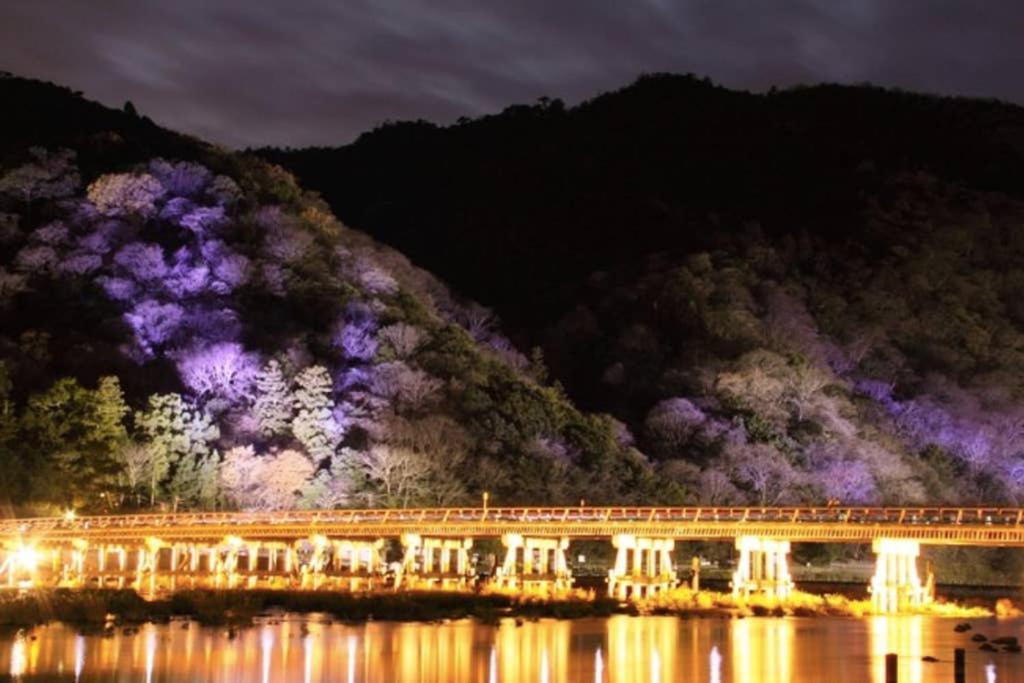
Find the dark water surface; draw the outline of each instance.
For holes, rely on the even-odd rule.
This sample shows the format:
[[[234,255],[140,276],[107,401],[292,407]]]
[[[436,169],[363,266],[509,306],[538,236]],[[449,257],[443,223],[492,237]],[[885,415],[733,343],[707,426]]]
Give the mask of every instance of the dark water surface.
[[[695,618],[615,616],[607,619],[504,621],[495,626],[464,620],[441,623],[396,623],[340,624],[315,616],[263,619],[254,627],[231,631],[184,622],[144,626],[136,633],[118,631],[113,635],[80,635],[71,627],[55,624],[24,633],[0,635],[0,679],[17,681],[150,682],[370,682],[393,683],[561,682],[656,683],[683,681],[829,681],[884,681],[884,653],[899,652],[899,682],[953,681],[953,648],[967,648],[968,681],[1024,681],[1024,654],[980,652],[969,636],[979,632],[991,637],[1014,635],[1024,640],[1024,619],[973,619],[974,630],[963,635],[953,631],[954,619],[916,616],[852,618]],[[926,654],[941,659],[937,664],[921,661]]]

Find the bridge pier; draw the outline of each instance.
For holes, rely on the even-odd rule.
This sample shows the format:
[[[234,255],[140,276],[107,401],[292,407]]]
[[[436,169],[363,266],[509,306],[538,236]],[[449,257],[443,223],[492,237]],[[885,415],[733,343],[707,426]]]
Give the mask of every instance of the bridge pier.
[[[335,587],[350,591],[371,590],[377,586],[381,578],[380,569],[382,565],[380,554],[384,544],[382,539],[368,540],[329,540],[324,537],[318,537],[322,539],[313,543],[314,552],[308,556],[307,563],[301,566],[301,572],[312,572],[314,589],[321,586],[325,577],[329,577]]]
[[[6,547],[3,554],[3,560],[0,564],[0,576],[5,577],[8,588],[27,588],[37,585],[39,577],[39,553],[33,545],[28,545],[20,541],[15,545]]]
[[[790,550],[790,541],[752,536],[741,536],[736,539],[736,547],[740,553],[736,569],[732,578],[732,591],[734,599],[745,599],[753,593],[782,601],[786,600],[793,588],[793,582],[788,570],[787,556]]]
[[[525,537],[519,534],[507,534],[502,536],[502,542],[506,549],[506,555],[502,564],[497,570],[495,582],[498,587],[515,591],[544,594],[565,591],[572,587],[572,578],[565,555],[569,542],[567,537],[553,538]]]
[[[636,600],[650,597],[656,593],[670,590],[676,586],[677,577],[672,558],[674,543],[673,539],[639,537],[627,534],[620,534],[612,537],[612,544],[617,550],[614,568],[609,570],[608,585],[609,596],[621,600],[631,599]]]
[[[914,540],[890,538],[876,538],[871,545],[877,556],[875,573],[871,580],[870,589],[873,609],[877,613],[894,613],[910,611],[930,603],[934,598],[934,581],[930,571],[926,584],[923,585],[917,571],[917,558],[920,553],[920,543]]]
[[[402,534],[401,541],[404,550],[400,573],[395,578],[395,589],[404,588],[415,590],[465,590],[470,582],[470,563],[469,552],[473,544],[473,539],[427,537],[416,534]]]

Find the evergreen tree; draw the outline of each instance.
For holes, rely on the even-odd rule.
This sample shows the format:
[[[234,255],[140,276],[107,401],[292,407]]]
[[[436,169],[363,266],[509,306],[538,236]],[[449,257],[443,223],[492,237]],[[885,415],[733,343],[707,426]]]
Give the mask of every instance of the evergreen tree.
[[[124,418],[130,411],[125,401],[119,380],[116,376],[107,376],[100,379],[97,389],[94,393],[95,400],[92,413],[86,418],[86,422],[91,432],[91,439],[99,445],[102,445],[105,451],[112,454],[124,446],[128,439],[127,431],[124,424]]]
[[[148,410],[136,415],[135,422],[153,449],[149,472],[150,479],[149,483],[151,504],[155,502],[159,487],[165,485],[170,495],[187,504],[200,503],[202,486],[199,481],[203,473],[202,461],[211,454],[210,444],[219,437],[219,429],[206,412],[187,402],[177,393],[150,396]]]
[[[332,456],[340,440],[340,431],[333,418],[332,411],[334,404],[331,397],[332,383],[330,375],[323,366],[311,366],[299,373],[295,379],[296,388],[293,397],[293,403],[296,413],[292,426],[293,435],[300,441],[314,462],[319,462]]]
[[[40,497],[57,502],[91,505],[97,502],[99,494],[108,492],[115,482],[119,468],[116,454],[127,439],[123,418],[127,411],[116,378],[108,377],[102,380],[99,389],[91,391],[83,387],[73,378],[65,378],[58,381],[47,391],[31,397],[21,421],[21,436],[27,453],[33,454],[33,468],[38,474],[35,487]]]
[[[257,394],[253,410],[261,432],[267,437],[271,437],[286,433],[289,427],[293,412],[292,400],[287,383],[279,363],[275,360],[270,360],[258,375],[256,380]]]
[[[17,421],[14,402],[11,396],[13,385],[4,362],[0,360],[0,505],[10,505],[23,495],[25,491],[22,462],[16,449]]]

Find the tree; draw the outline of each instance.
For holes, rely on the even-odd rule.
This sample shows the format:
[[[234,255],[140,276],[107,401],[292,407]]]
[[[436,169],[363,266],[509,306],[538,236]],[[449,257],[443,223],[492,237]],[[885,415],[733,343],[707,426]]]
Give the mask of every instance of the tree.
[[[21,420],[21,433],[24,448],[33,453],[37,466],[37,490],[45,498],[59,502],[95,505],[99,494],[108,492],[115,483],[119,468],[116,455],[127,439],[122,419],[127,411],[116,378],[108,377],[102,379],[98,390],[90,391],[71,378],[60,379],[45,392],[31,396]]]
[[[140,174],[121,173],[103,175],[88,186],[87,195],[89,199],[101,213],[110,216],[137,216],[148,218],[156,212],[156,203],[164,194],[164,189],[159,181],[148,173]]]
[[[285,450],[278,453],[259,456],[251,445],[231,449],[226,453],[220,468],[220,485],[230,500],[243,509],[264,510],[289,509],[296,507],[299,495],[311,481],[315,467],[308,457],[296,450]]]
[[[183,321],[185,310],[179,305],[172,303],[162,303],[153,299],[147,299],[140,302],[124,315],[124,319],[134,331],[136,342],[144,355],[151,355],[159,348],[169,341],[178,330]]]
[[[114,257],[115,263],[126,271],[138,283],[157,282],[163,279],[167,274],[168,269],[164,259],[163,249],[158,245],[139,242],[134,242],[124,246]]]
[[[400,322],[381,328],[378,332],[378,338],[390,347],[397,359],[406,360],[416,351],[423,342],[425,334],[423,330],[415,326]]]
[[[150,397],[147,410],[135,414],[135,423],[149,445],[154,448],[149,475],[150,504],[155,503],[160,487],[165,487],[180,496],[190,496],[183,501],[189,503],[197,501],[200,495],[205,495],[206,482],[200,480],[209,474],[211,443],[219,437],[219,429],[213,422],[208,414],[188,402],[177,394],[158,394]]]
[[[100,379],[94,395],[92,410],[86,418],[86,426],[91,432],[91,439],[106,451],[112,453],[120,451],[128,440],[128,435],[124,423],[124,418],[130,411],[125,401],[118,377],[107,376]]]
[[[178,370],[183,382],[199,398],[204,400],[219,399],[232,406],[251,402],[258,373],[258,359],[255,354],[246,352],[241,344],[232,342],[195,345],[176,354]]]
[[[678,457],[683,447],[703,425],[707,418],[703,412],[688,399],[680,397],[664,400],[655,405],[648,414],[644,423],[645,431],[652,444],[652,448],[660,455],[668,457]]]
[[[135,498],[136,504],[140,503],[139,494],[141,489],[149,484],[158,451],[156,447],[135,442],[130,442],[125,444],[118,453],[118,460],[121,465],[122,484],[126,494]]]
[[[39,147],[33,147],[30,151],[33,161],[15,168],[0,176],[0,194],[6,194],[18,198],[27,205],[38,199],[58,198],[70,196],[79,187],[80,177],[74,163],[76,154],[70,150],[62,149],[51,152]]]
[[[296,388],[293,394],[293,405],[295,409],[295,416],[292,423],[292,432],[315,461],[321,461],[332,456],[341,438],[340,431],[332,415],[333,401],[331,397],[332,389],[332,380],[326,368],[319,366],[310,366],[299,373],[295,379]]]
[[[148,171],[160,184],[168,196],[194,198],[201,194],[213,179],[212,173],[202,165],[188,161],[170,162],[160,157],[149,162]]]
[[[409,366],[400,361],[377,365],[370,385],[375,394],[389,400],[398,407],[412,411],[418,410],[437,396],[443,386],[442,382],[423,371]]]
[[[258,498],[262,509],[290,509],[296,506],[298,496],[313,475],[315,467],[308,457],[299,451],[289,449],[276,453],[263,468],[261,485]]]
[[[253,408],[253,412],[258,422],[261,433],[268,437],[277,436],[286,433],[291,423],[294,408],[288,386],[278,360],[270,360],[256,377],[256,398]]]
[[[355,451],[349,455],[368,481],[369,489],[366,494],[368,504],[389,507],[407,507],[412,503],[421,501],[429,496],[431,467],[429,460],[426,456],[408,449],[380,444],[372,447],[365,451]]]

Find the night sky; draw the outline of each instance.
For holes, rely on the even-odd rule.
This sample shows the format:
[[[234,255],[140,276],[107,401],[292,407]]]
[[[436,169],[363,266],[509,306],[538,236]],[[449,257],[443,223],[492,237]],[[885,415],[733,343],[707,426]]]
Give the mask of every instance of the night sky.
[[[996,97],[1024,103],[1024,1],[961,2],[902,0],[848,0],[671,2],[667,0],[448,0],[393,2],[362,0],[250,0],[218,3],[202,0],[5,0],[0,7],[0,69],[73,87],[108,105],[120,107],[127,98],[158,123],[232,146],[342,144],[384,120],[418,118],[447,123],[546,95],[574,103],[607,89],[622,87],[644,71],[692,72],[733,88],[756,89],[822,81],[869,82],[937,93]]]

